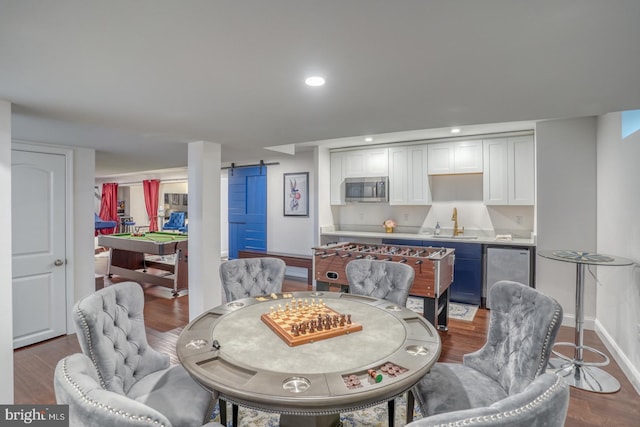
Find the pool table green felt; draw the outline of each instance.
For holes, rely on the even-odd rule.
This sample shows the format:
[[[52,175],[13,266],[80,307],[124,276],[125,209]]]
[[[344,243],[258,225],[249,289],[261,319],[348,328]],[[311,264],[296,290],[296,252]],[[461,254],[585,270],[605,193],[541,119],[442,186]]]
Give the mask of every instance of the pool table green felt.
[[[162,232],[149,232],[145,233],[141,233],[141,235],[136,235],[129,233],[112,234],[111,236],[125,239],[145,241],[152,241],[161,243],[165,242],[180,241],[188,240],[188,236],[186,234],[182,234]]]
[[[166,255],[176,253],[178,244],[186,244],[188,241],[188,235],[184,234],[161,232],[151,232],[138,236],[134,236],[128,233],[105,235],[99,235],[98,242],[99,246],[107,247],[118,250],[159,255]]]

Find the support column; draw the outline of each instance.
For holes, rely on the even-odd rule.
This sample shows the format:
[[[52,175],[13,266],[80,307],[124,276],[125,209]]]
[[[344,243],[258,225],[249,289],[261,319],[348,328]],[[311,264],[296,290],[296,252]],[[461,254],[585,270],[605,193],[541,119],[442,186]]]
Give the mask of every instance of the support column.
[[[14,397],[13,343],[12,308],[12,246],[11,226],[3,228],[3,238],[4,244],[0,246],[0,287],[3,296],[0,300],[0,322],[3,326],[0,330],[0,371],[0,404],[12,404]],[[0,200],[11,201],[11,103],[0,99]],[[0,209],[0,224],[11,224],[11,207]]]
[[[221,164],[221,144],[204,141],[188,143],[188,194],[189,198],[188,225],[189,307],[189,319],[192,320],[205,311],[222,303],[222,292],[219,274],[219,266],[221,261],[220,234],[220,198]]]

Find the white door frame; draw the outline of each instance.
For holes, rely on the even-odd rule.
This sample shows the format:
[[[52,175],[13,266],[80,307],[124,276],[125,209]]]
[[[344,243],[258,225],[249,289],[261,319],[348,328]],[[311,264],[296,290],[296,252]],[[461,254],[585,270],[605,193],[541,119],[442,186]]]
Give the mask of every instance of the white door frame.
[[[33,152],[62,155],[65,157],[66,168],[65,181],[66,210],[65,221],[65,259],[70,268],[66,268],[66,275],[65,279],[66,287],[66,334],[74,333],[75,331],[71,310],[75,302],[75,296],[74,269],[75,262],[71,262],[74,252],[74,224],[73,175],[73,150],[70,148],[46,144],[40,144],[18,140],[12,140],[11,149]]]

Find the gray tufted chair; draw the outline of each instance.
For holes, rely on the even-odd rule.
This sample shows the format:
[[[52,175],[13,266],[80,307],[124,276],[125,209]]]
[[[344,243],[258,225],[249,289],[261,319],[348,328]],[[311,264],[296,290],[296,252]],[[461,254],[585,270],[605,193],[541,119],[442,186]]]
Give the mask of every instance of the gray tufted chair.
[[[286,268],[286,264],[281,259],[266,257],[259,258],[237,259],[223,262],[220,266],[219,271],[223,288],[225,293],[226,301],[229,302],[239,299],[255,296],[268,295],[281,292]],[[232,426],[238,426],[238,405],[232,404]],[[226,420],[226,403],[220,402],[221,417]]]
[[[222,263],[219,270],[220,275],[227,302],[252,296],[268,295],[272,293],[280,293],[281,291],[285,273],[286,265],[281,259],[275,258],[264,257],[262,258],[254,258],[230,260]]]
[[[100,384],[100,375],[89,357],[79,352],[66,357],[59,361],[56,367],[54,375],[54,387],[58,404],[69,404],[70,414],[69,426],[74,427],[100,427],[113,426],[142,427],[176,427],[188,424],[174,424],[163,412],[140,401],[112,391],[107,390]],[[221,423],[210,422],[202,427],[223,427]],[[173,390],[179,400],[179,393],[188,393],[188,391],[177,388]]]
[[[349,284],[349,293],[370,296],[383,299],[388,300],[400,306],[405,306],[408,298],[409,292],[414,280],[415,272],[411,267],[405,264],[396,262],[362,259],[358,259],[349,262],[345,269],[347,280]]]
[[[437,427],[472,426],[509,427],[517,426],[526,427],[563,427],[566,418],[570,396],[569,387],[562,378],[552,373],[545,373],[536,378],[520,392],[504,398],[488,406],[450,412],[435,415],[420,419],[408,424],[407,427]]]
[[[463,356],[463,364],[445,363],[436,363],[412,390],[424,415],[433,415],[449,412],[490,406],[496,402],[522,392],[537,377],[545,372],[550,353],[562,320],[562,307],[553,299],[530,287],[512,281],[497,282],[490,290],[492,303],[487,341],[483,347],[477,351]]]
[[[402,263],[378,260],[360,259],[356,259],[347,263],[345,270],[346,275],[349,286],[349,293],[357,295],[364,295],[387,300],[401,306],[405,306],[408,298],[409,292],[414,280],[415,274],[414,269],[407,265]],[[393,426],[395,417],[395,401],[391,399],[388,403],[388,418],[389,426]]]
[[[172,426],[200,426],[210,418],[213,402],[211,394],[194,381],[181,365],[170,366],[168,355],[158,352],[149,346],[147,341],[143,314],[144,296],[141,286],[134,282],[123,282],[104,288],[77,302],[74,307],[73,314],[80,346],[95,368],[95,373],[83,366],[79,357],[65,362],[59,369],[63,372],[73,372],[70,367],[76,367],[87,377],[93,377],[103,391],[117,395],[147,406],[164,415]],[[103,414],[99,410],[95,415],[99,420]],[[79,409],[75,405],[70,407],[71,412]],[[69,392],[58,397],[62,399]]]

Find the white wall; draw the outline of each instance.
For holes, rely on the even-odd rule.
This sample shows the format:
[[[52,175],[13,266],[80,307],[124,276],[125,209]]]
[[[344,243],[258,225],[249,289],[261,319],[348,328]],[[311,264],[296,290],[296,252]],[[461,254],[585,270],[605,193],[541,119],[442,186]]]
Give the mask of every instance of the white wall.
[[[313,191],[315,187],[314,153],[310,151],[291,156],[284,156],[277,159],[279,165],[269,165],[267,171],[267,248],[272,251],[299,254],[310,255],[315,242],[314,220],[315,206],[317,198]],[[310,192],[309,203],[309,217],[295,217],[283,215],[284,209],[285,195],[288,203],[288,189],[285,188],[283,173],[309,172],[309,188]]]
[[[13,365],[13,333],[12,294],[12,244],[11,227],[5,227],[3,231],[3,238],[4,244],[0,245],[0,288],[4,297],[0,299],[0,340],[0,381],[0,404],[12,404],[14,396]],[[0,200],[11,200],[11,103],[0,99]],[[9,208],[0,209],[0,224],[11,224],[11,209],[9,205]]]
[[[137,226],[142,226],[149,225],[149,220],[146,207],[142,182],[129,185],[129,214]]]
[[[640,192],[637,187],[640,182],[640,131],[621,140],[621,113],[612,113],[598,118],[597,155],[598,178],[597,182],[598,194],[597,214],[598,218],[597,248],[600,253],[611,254],[627,258],[636,262],[635,266],[625,267],[598,267],[597,276],[600,283],[597,287],[596,324],[598,333],[608,345],[620,365],[640,394],[640,267],[637,263],[640,262],[640,222],[637,214],[640,210]]]
[[[581,118],[540,122],[536,125],[537,189],[537,251],[558,249],[596,251],[596,117]],[[575,299],[576,265],[572,263],[559,262],[537,257],[536,264],[536,285],[539,290],[557,299],[563,308],[565,316],[565,324],[573,326],[575,318]],[[585,278],[585,328],[594,329],[595,305],[595,281],[587,274]]]
[[[69,266],[72,270],[75,290],[72,300],[74,302],[81,298],[86,296],[95,291],[94,231],[95,226],[93,214],[94,202],[94,187],[93,182],[95,170],[95,149],[73,148],[73,216],[72,220],[73,228],[73,260],[70,261]],[[69,314],[68,324],[69,333],[75,333]],[[70,312],[72,306],[68,306]]]

